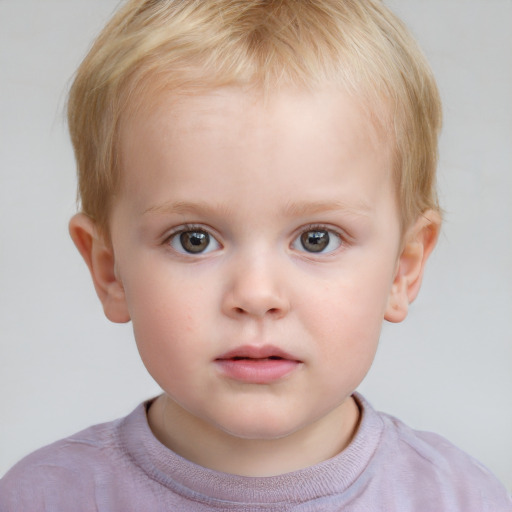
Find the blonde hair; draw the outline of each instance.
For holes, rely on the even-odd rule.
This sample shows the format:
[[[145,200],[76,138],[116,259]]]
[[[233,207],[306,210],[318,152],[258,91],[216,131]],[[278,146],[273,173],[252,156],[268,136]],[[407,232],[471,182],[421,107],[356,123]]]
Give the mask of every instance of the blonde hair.
[[[285,85],[312,88],[328,83],[338,84],[366,101],[372,115],[391,132],[396,154],[395,175],[402,224],[405,228],[427,209],[439,210],[436,191],[437,141],[441,123],[441,107],[438,91],[431,70],[414,40],[399,19],[378,0],[128,0],[118,11],[99,36],[78,70],[69,95],[68,122],[77,161],[81,207],[107,234],[109,213],[120,179],[118,140],[122,117],[148,100],[149,94],[164,88],[192,93],[226,85],[256,86],[269,93]]]

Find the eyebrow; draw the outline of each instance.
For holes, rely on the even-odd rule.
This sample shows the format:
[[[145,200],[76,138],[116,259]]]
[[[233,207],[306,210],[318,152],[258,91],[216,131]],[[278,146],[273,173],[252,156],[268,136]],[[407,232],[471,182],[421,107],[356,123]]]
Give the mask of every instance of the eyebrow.
[[[281,214],[286,217],[299,217],[332,212],[342,212],[357,216],[368,216],[373,209],[370,205],[361,201],[354,204],[349,204],[342,201],[311,201],[294,202],[288,201],[283,207]],[[220,203],[218,204],[211,204],[207,202],[201,201],[194,202],[182,201],[173,202],[169,201],[147,208],[142,214],[200,214],[206,216],[224,215],[231,216],[236,214],[236,210],[230,205]]]
[[[188,214],[186,213],[200,214],[207,216],[218,215],[220,214],[233,215],[235,210],[229,205],[217,204],[212,204],[202,201],[192,202],[182,201],[174,202],[171,201],[150,207],[143,211],[143,215],[150,214]]]
[[[349,204],[342,201],[314,201],[312,202],[288,202],[285,206],[283,210],[284,215],[292,217],[295,216],[304,216],[332,212],[343,212],[359,216],[368,216],[372,210],[372,207],[368,204],[361,201],[353,204]]]

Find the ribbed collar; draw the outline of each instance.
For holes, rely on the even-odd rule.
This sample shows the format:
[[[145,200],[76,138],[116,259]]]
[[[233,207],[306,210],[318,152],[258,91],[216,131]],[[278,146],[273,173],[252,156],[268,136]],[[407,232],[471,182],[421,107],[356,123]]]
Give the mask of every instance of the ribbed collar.
[[[339,495],[346,491],[364,471],[378,446],[383,429],[383,422],[368,402],[360,395],[356,393],[354,397],[361,411],[361,419],[357,433],[348,447],[336,456],[312,467],[273,477],[243,477],[219,472],[199,466],[183,458],[167,448],[158,441],[150,429],[147,419],[148,402],[140,405],[132,413],[119,423],[118,432],[120,442],[129,457],[152,479],[174,492],[190,499],[214,506],[226,506],[229,502],[233,504],[274,505],[296,503],[302,503],[322,497]]]

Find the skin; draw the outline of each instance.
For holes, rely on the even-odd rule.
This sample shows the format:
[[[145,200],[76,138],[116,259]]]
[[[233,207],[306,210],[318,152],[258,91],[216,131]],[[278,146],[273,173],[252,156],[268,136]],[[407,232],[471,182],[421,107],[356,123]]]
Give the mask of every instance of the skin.
[[[193,462],[216,470],[250,476],[270,476],[306,467],[334,456],[346,447],[357,429],[359,411],[351,396],[373,363],[383,320],[402,321],[420,286],[425,262],[437,239],[439,219],[432,211],[421,216],[402,238],[393,180],[391,143],[372,125],[357,100],[342,91],[326,88],[314,92],[285,90],[266,99],[238,88],[225,88],[198,96],[177,97],[167,92],[125,121],[121,133],[122,183],[111,214],[111,240],[104,241],[89,218],[80,213],[71,220],[70,233],[87,263],[107,317],[118,323],[131,320],[142,361],[165,393],[149,408],[149,424],[162,443]],[[260,348],[269,345],[286,353],[293,362],[291,371],[276,380],[249,383],[225,374],[218,357],[240,347]],[[203,252],[190,253],[182,246],[182,233],[210,238]],[[329,245],[315,253],[300,235],[329,237]]]

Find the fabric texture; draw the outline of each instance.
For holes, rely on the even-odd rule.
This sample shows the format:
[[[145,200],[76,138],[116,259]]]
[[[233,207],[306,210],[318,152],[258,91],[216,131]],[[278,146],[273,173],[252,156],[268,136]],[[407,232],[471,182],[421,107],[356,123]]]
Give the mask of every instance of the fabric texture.
[[[153,435],[147,421],[147,412],[150,402],[142,404],[126,417],[109,423],[95,426],[34,452],[11,469],[0,482],[0,512],[65,512],[198,511],[285,512],[289,511],[404,512],[512,512],[512,500],[502,485],[483,466],[441,437],[431,433],[414,431],[395,418],[375,411],[361,395],[354,394],[362,413],[359,429],[350,445],[337,456],[313,467],[274,477],[256,478],[233,476],[201,467],[182,458],[162,445]]]

